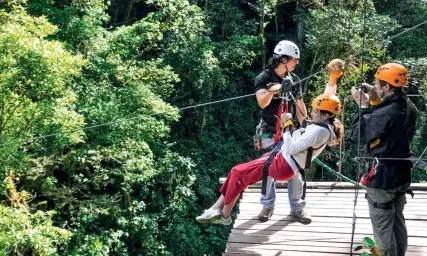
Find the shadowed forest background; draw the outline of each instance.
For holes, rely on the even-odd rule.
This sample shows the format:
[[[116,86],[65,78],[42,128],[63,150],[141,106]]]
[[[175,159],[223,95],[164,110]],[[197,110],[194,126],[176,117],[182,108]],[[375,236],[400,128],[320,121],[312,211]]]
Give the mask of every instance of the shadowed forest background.
[[[0,255],[222,255],[230,227],[197,224],[193,219],[218,196],[219,177],[224,177],[233,165],[256,158],[252,140],[260,115],[255,96],[181,111],[177,108],[254,93],[253,79],[263,70],[275,44],[282,39],[293,40],[301,48],[301,61],[294,72],[303,78],[319,71],[333,58],[346,59],[346,70],[339,82],[339,95],[342,100],[349,96],[350,88],[364,81],[372,84],[374,71],[381,64],[393,61],[408,66],[410,76],[408,94],[425,97],[410,97],[422,113],[412,147],[415,157],[419,157],[427,145],[426,101],[427,93],[427,25],[421,26],[390,41],[385,39],[427,20],[427,2],[418,0],[248,0],[145,0],[0,0]],[[347,129],[341,173],[355,180],[357,147],[349,141],[349,133]],[[324,71],[305,81],[305,102],[309,104],[315,95],[323,91],[328,74]],[[313,163],[308,180],[321,181],[338,180]],[[320,158],[333,168],[338,170],[339,148],[329,149]],[[413,171],[413,182],[426,182],[426,162],[420,162]],[[357,109],[350,97],[345,106],[344,117],[346,126]],[[370,50],[356,56],[364,47]]]

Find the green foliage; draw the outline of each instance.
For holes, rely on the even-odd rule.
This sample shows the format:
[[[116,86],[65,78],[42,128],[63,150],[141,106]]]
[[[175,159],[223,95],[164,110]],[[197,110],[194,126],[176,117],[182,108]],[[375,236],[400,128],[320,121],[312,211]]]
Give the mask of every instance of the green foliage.
[[[374,2],[377,9],[380,13],[383,13],[393,18],[406,29],[424,22],[427,15],[427,7],[426,3],[422,1],[412,0],[392,1],[376,0]],[[391,56],[396,59],[405,59],[410,57],[417,58],[422,58],[426,56],[427,48],[425,25],[403,35],[402,35],[395,39],[394,39],[389,51]]]
[[[52,217],[55,213],[51,211],[46,212],[38,211],[31,213],[25,208],[11,208],[0,204],[0,255],[58,255],[58,246],[63,246],[69,241],[71,234],[68,230],[54,226],[52,219]]]
[[[8,146],[0,147],[0,154],[4,156],[0,167],[0,176],[3,180],[6,174],[24,172],[30,165],[30,156],[37,157],[47,144],[53,150],[63,147],[63,143],[77,143],[82,141],[82,132],[80,128],[84,123],[83,117],[75,111],[75,104],[76,98],[74,93],[70,88],[71,80],[79,71],[84,62],[80,56],[73,56],[65,50],[60,42],[47,40],[47,37],[56,32],[57,28],[49,23],[44,17],[34,18],[28,15],[22,7],[14,6],[10,12],[0,10],[1,29],[0,36],[0,92],[1,96],[0,141]],[[55,136],[59,139],[54,142],[47,140],[32,144],[28,144],[19,149],[16,141],[29,139],[34,135],[41,135],[63,132],[63,136]]]

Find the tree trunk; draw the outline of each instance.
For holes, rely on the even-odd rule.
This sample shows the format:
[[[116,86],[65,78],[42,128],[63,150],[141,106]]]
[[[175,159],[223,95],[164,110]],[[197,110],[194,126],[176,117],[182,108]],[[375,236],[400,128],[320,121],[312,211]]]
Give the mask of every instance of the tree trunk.
[[[299,18],[297,21],[297,28],[298,44],[301,45],[304,40],[304,28],[303,23]],[[301,5],[298,0],[296,3],[296,10],[297,12],[300,8],[301,10]],[[302,8],[304,8],[303,6]]]
[[[265,11],[265,7],[264,0],[261,0],[261,13],[260,30],[260,34],[262,58],[262,69],[264,70],[266,67],[266,51],[264,41],[264,27]]]
[[[203,135],[204,129],[206,125],[207,113],[207,106],[203,106],[200,114],[199,129],[198,134],[198,138],[200,141]],[[211,90],[212,92],[212,88],[209,84],[209,86],[205,86],[207,87],[205,92],[203,93],[207,93],[207,95],[206,97],[202,97],[202,103],[209,102],[212,100],[212,95]]]
[[[198,138],[200,141],[203,135],[204,128],[206,124],[206,116],[207,110],[206,106],[203,106],[202,108],[201,117],[200,115],[199,130]]]
[[[221,40],[223,40],[225,36],[226,28],[228,21],[229,12],[229,8],[231,3],[229,2],[232,0],[227,0],[226,4],[225,15],[224,22],[222,27]]]
[[[125,22],[129,21],[132,8],[133,4],[133,0],[128,0],[126,3],[125,10],[123,18],[123,22]]]
[[[278,8],[278,1],[276,1],[276,3],[274,7],[274,11],[275,25],[275,33],[276,39],[277,41],[278,29],[278,13],[277,8],[278,10],[277,6]]]
[[[318,51],[316,51],[311,65],[309,74],[307,75],[309,76],[313,74],[313,70],[317,59]],[[303,94],[305,95],[307,91],[308,83],[310,79],[307,79],[304,83],[304,90]]]

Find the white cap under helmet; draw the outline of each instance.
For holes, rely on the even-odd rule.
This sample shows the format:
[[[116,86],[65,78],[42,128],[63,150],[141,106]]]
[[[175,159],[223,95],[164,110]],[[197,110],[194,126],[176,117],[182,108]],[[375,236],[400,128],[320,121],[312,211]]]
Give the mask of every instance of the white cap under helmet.
[[[281,55],[285,55],[296,58],[300,59],[300,52],[298,46],[294,43],[290,41],[286,40],[282,40],[284,41],[280,41],[276,46],[274,50],[274,54]]]

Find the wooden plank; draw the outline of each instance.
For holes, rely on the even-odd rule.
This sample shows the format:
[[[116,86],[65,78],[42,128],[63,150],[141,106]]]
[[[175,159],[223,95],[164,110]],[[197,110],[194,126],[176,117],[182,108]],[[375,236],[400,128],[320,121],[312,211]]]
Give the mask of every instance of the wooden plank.
[[[339,205],[337,204],[348,205],[354,206],[354,198],[341,198],[343,199],[328,197],[318,198],[310,197],[306,197],[305,202],[306,200],[307,204],[320,205],[320,204],[325,205],[329,203]],[[425,199],[407,199],[405,206],[411,207],[415,206],[424,207],[427,205],[427,198]],[[251,197],[243,196],[238,202],[245,203],[260,203],[260,197]],[[280,203],[288,204],[289,202],[287,194],[284,196],[277,193],[276,198],[276,204],[282,204]],[[357,205],[368,205],[367,199],[359,197],[357,201]]]
[[[243,219],[243,215],[242,218],[239,218],[234,221],[234,227],[243,224],[254,225],[258,224],[267,226],[276,225],[280,226],[289,225],[294,225],[307,226],[295,221],[291,216],[287,216],[283,218],[283,216],[274,220],[270,219],[269,221],[265,222],[261,222],[255,217],[251,219]],[[352,218],[326,218],[318,217],[315,221],[309,224],[311,226],[326,227],[348,227],[352,225]],[[415,221],[411,220],[406,222],[406,226],[412,230],[417,229],[427,230],[427,221]],[[372,226],[369,219],[356,219],[356,226],[370,227]]]
[[[307,191],[306,193],[308,197],[324,197],[345,198],[354,198],[354,193],[342,192],[337,193],[333,192],[321,191],[317,191],[313,192]],[[261,189],[255,188],[253,189],[247,189],[244,191],[244,195],[248,196],[252,194],[256,195],[261,196]],[[415,193],[414,198],[410,198],[412,197],[406,193],[406,198],[409,199],[426,199],[427,197],[427,193]],[[287,196],[287,191],[276,190],[276,194],[281,194],[279,195],[286,194]],[[365,197],[365,192],[360,191],[358,194],[359,197]]]
[[[307,188],[328,189],[354,189],[355,185],[349,182],[316,182],[308,181],[307,184]],[[412,190],[427,191],[427,183],[411,183],[410,187]],[[285,188],[287,188],[287,183],[285,180],[284,182],[280,181],[276,181],[276,187]],[[251,187],[261,187],[261,182],[257,182],[251,185],[249,186]],[[223,184],[226,178],[222,176],[219,180],[220,184]]]
[[[261,236],[279,236],[285,239],[291,240],[324,241],[345,242],[350,243],[351,239],[351,231],[345,234],[323,233],[325,232],[317,233],[319,232],[294,231],[292,232],[280,230],[281,231],[269,230],[254,230],[250,229],[246,230],[238,229],[232,229],[231,233],[240,235],[245,234],[255,234]],[[408,241],[408,245],[421,247],[427,245],[427,237],[413,237],[409,236]],[[361,245],[364,237],[369,237],[373,238],[372,233],[368,233],[364,234],[354,234],[354,243],[357,245]]]
[[[355,204],[349,203],[345,204],[338,202],[334,201],[322,202],[315,201],[315,202],[308,201],[305,208],[307,211],[319,209],[349,209],[353,210]],[[422,212],[427,213],[427,202],[425,205],[423,204],[407,203],[404,208],[404,212]],[[238,203],[240,210],[243,207],[252,207],[256,209],[262,207],[260,202],[246,201],[241,200]],[[289,202],[287,201],[283,202],[283,201],[276,200],[276,208],[289,208]],[[356,209],[365,210],[369,211],[369,206],[367,202],[361,202],[363,203],[358,202]]]
[[[317,216],[319,217],[315,217],[316,221],[316,222],[323,223],[331,223],[329,222],[341,223],[345,224],[348,223],[352,223],[352,216],[348,216],[332,218],[328,216],[324,217],[325,216]],[[285,215],[280,215],[276,213],[274,213],[272,217],[271,216],[269,221],[277,222],[278,221],[285,221],[289,220],[290,221],[291,216]],[[258,214],[253,216],[242,213],[239,213],[238,216],[239,216],[238,220],[243,221],[247,220],[251,220],[258,221],[257,218]],[[427,222],[420,220],[407,220],[406,223],[409,224],[416,224],[420,223],[424,224],[427,223]],[[365,218],[357,217],[357,222],[371,223],[369,218]]]
[[[243,249],[235,250],[237,249],[231,249],[234,251],[230,252],[228,251],[223,254],[225,256],[243,256],[247,255],[268,256],[290,256],[288,255],[297,256],[308,256],[306,252],[295,252],[297,251],[290,252],[286,252],[278,250],[273,250],[253,249],[247,250]],[[334,254],[326,253],[312,252],[308,255],[311,256],[347,256],[350,254]]]
[[[333,240],[321,241],[314,239],[309,240],[289,239],[285,239],[281,236],[266,236],[248,235],[234,234],[230,234],[228,241],[230,243],[258,244],[262,243],[263,244],[277,244],[284,245],[303,246],[322,247],[331,248],[329,247],[340,248],[346,248],[350,249],[350,245],[345,241],[335,241]],[[427,246],[408,246],[407,252],[427,252]]]
[[[356,190],[352,189],[317,189],[307,188],[306,191],[308,193],[321,193],[340,194],[354,194]],[[255,186],[250,186],[244,191],[260,191],[261,187]],[[413,190],[413,191],[415,195],[427,195],[427,191],[415,190]],[[287,188],[276,187],[277,192],[288,192]],[[359,189],[358,192],[359,194],[364,193],[362,194],[366,193],[366,190]]]
[[[329,253],[329,255],[341,254],[350,253],[350,246],[344,247],[326,247],[304,246],[284,244],[255,244],[233,243],[227,243],[227,252],[239,252],[239,250],[251,251],[256,250],[271,250],[280,251],[284,253],[281,255],[294,255],[293,252],[304,252],[308,255],[312,255],[312,253]],[[407,255],[416,256],[426,256],[425,252],[411,252]],[[363,250],[359,252],[367,251]],[[354,251],[355,246],[352,250]],[[292,252],[292,254],[289,253]]]
[[[344,212],[328,211],[313,211],[309,213],[313,217],[321,216],[322,217],[339,217],[337,218],[343,217],[347,217],[352,216],[353,212],[349,210],[349,211]],[[409,214],[405,213],[405,219],[408,220],[420,220],[427,221],[427,215],[417,214]],[[241,215],[256,216],[258,215],[260,211],[258,210],[253,210],[249,211],[245,210],[238,215],[238,217]],[[357,210],[356,209],[356,214],[357,218],[369,218],[369,214],[367,211]],[[286,216],[289,214],[289,210],[287,210],[276,209],[275,214],[279,215]]]
[[[346,234],[351,232],[352,228],[351,226],[335,227],[332,228],[328,226],[324,226],[304,225],[303,226],[297,225],[263,225],[262,223],[256,224],[250,224],[242,223],[244,224],[235,225],[233,229],[251,230],[249,229],[256,230],[261,230],[284,231],[294,232],[292,231],[304,232],[331,233],[340,234]],[[368,234],[372,233],[372,227],[357,225],[356,223],[355,234]],[[425,237],[426,231],[424,228],[418,229],[413,228],[409,230],[412,237]]]
[[[320,202],[314,201],[316,202],[306,202],[306,209],[349,209],[353,210],[355,204],[343,204],[337,201],[324,202]],[[404,208],[404,212],[419,212],[423,213],[427,212],[427,205],[420,204],[420,205],[413,203],[407,203]],[[239,209],[250,208],[255,209],[262,208],[261,202],[250,202],[241,200],[239,203]],[[275,203],[275,208],[282,208],[289,209],[289,203],[287,202],[280,201]],[[365,201],[357,204],[356,209],[366,210],[370,209],[368,203]]]
[[[266,222],[259,222],[256,217],[262,208],[260,202],[260,188],[256,185],[247,189],[239,201],[237,218],[228,239],[227,250],[223,255],[275,255],[302,255],[311,255],[315,256],[328,255],[336,256],[341,255],[350,255],[350,248],[354,201],[354,188],[348,189],[348,184],[335,184],[336,188],[318,189],[317,186],[322,187],[327,184],[313,184],[313,188],[307,190],[307,204],[305,209],[312,217],[312,224],[304,225],[296,221],[296,219],[288,215],[290,210],[286,188],[278,188],[276,195],[277,199],[274,215]],[[404,212],[409,235],[407,256],[414,256],[427,255],[427,184],[423,184],[419,187],[426,189],[422,191],[417,191],[414,200],[408,194]],[[373,238],[368,204],[364,197],[365,191],[359,190],[356,212],[356,227],[354,237],[354,248],[361,244],[365,236]],[[360,256],[361,251],[353,253]]]
[[[350,253],[350,245],[347,245],[347,247],[326,247],[304,246],[284,244],[257,244],[227,243],[227,251],[231,252],[234,251],[238,251],[242,249],[247,250],[255,249],[272,250],[280,251],[285,252],[292,252],[296,251],[308,253],[305,255],[311,255],[312,252],[323,253],[330,253],[330,255],[334,255],[336,253],[344,254],[346,253]],[[427,255],[423,252],[411,252],[410,255],[413,256],[424,256]],[[288,254],[282,254],[285,255],[290,255]],[[355,246],[353,249],[354,250]]]

